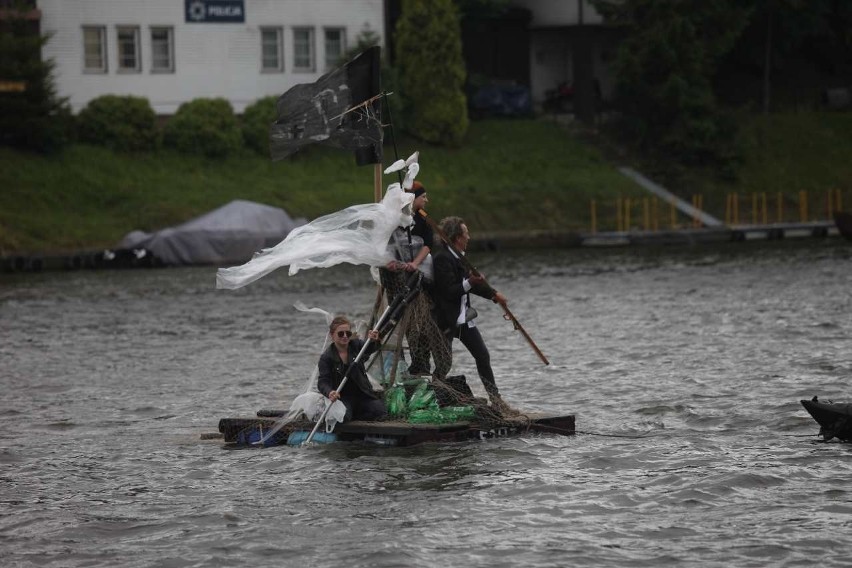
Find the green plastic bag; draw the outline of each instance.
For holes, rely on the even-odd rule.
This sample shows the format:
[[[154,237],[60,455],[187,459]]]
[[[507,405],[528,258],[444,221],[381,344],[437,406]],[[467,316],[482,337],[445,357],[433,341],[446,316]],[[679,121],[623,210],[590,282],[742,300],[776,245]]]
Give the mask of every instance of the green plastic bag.
[[[406,415],[406,398],[404,386],[400,383],[395,384],[386,391],[386,405],[388,413],[391,416],[400,417]]]

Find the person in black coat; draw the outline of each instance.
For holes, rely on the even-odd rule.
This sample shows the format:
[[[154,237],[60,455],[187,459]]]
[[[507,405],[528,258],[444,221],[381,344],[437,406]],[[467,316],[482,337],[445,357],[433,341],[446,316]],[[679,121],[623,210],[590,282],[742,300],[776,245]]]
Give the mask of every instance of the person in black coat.
[[[380,420],[388,414],[380,394],[374,391],[367,376],[363,361],[379,347],[379,334],[375,329],[368,332],[370,342],[361,361],[354,365],[343,388],[338,390],[346,372],[364,345],[364,340],[352,339],[351,322],[344,316],[337,316],[332,321],[329,330],[332,343],[321,356],[318,365],[318,391],[333,402],[340,399],[346,407],[345,421],[353,420]]]
[[[439,327],[443,331],[451,350],[454,337],[458,338],[475,359],[478,373],[491,402],[492,407],[502,414],[510,412],[510,408],[500,396],[490,361],[490,354],[475,322],[475,313],[470,304],[470,294],[472,293],[503,305],[507,302],[506,298],[487,284],[483,276],[470,273],[453,250],[445,246],[434,258],[434,276],[433,299],[435,304],[434,315]],[[456,217],[447,217],[440,222],[441,231],[455,250],[464,255],[470,238],[469,231],[463,219]]]

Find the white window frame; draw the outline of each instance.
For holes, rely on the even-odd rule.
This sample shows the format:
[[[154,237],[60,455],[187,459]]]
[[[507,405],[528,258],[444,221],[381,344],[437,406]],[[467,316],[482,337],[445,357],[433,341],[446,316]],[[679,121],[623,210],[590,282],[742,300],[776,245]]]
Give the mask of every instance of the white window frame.
[[[346,53],[347,47],[346,27],[326,27],[324,30],[324,45],[325,67],[326,70],[330,70],[338,65],[342,56]],[[329,32],[335,32],[339,33],[339,40],[336,41],[339,43],[339,49],[337,53],[335,53],[329,49],[330,41],[329,36]]]
[[[82,26],[83,46],[83,69],[85,73],[93,73],[104,74],[108,72],[107,45],[106,26],[85,25]],[[88,53],[87,32],[96,32],[98,44],[94,47],[98,48],[99,53],[97,57],[100,61],[100,65],[89,65],[90,59]]]
[[[316,68],[315,31],[313,27],[293,27],[293,72],[314,72]],[[307,42],[303,45],[300,44],[298,35],[302,32],[307,32]],[[302,48],[307,48],[307,62],[300,60]]]
[[[261,46],[261,71],[265,73],[269,73],[284,72],[283,42],[283,27],[264,26],[260,28]],[[275,53],[275,58],[274,65],[268,56],[269,54],[266,49],[273,46]],[[275,33],[274,45],[267,43],[268,36],[266,36],[271,33]]]
[[[175,69],[174,28],[171,26],[150,26],[151,58],[151,73],[174,73]],[[167,55],[168,60],[166,66],[158,65],[158,55],[156,51],[156,46],[163,40],[154,38],[156,32],[165,32],[166,36],[165,41],[166,41]]]
[[[115,29],[116,31],[117,71],[120,73],[140,73],[142,69],[141,53],[140,30],[139,26],[129,25],[117,25]],[[124,55],[122,48],[122,41],[121,36],[123,32],[132,32],[134,65],[128,67],[123,60]]]

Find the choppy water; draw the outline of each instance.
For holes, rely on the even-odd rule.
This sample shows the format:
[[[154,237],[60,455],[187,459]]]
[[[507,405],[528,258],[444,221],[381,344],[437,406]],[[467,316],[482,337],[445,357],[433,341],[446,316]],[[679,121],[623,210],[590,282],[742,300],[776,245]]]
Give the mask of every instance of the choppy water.
[[[366,317],[376,292],[363,270],[348,268],[273,275],[238,293],[214,290],[212,269],[63,273],[0,277],[0,554],[3,566],[379,566],[844,566],[852,543],[852,445],[817,442],[817,427],[797,402],[812,395],[851,401],[852,246],[835,240],[767,246],[755,244],[697,248],[547,251],[475,256],[474,261],[509,298],[515,312],[553,363],[545,369],[489,303],[479,301],[481,325],[506,399],[524,409],[576,413],[580,435],[569,438],[545,435],[404,449],[345,445],[230,451],[198,435],[215,430],[219,417],[250,415],[259,408],[284,407],[301,388],[322,341],[323,321],[291,309],[295,301]],[[455,370],[473,376],[473,361],[466,354],[458,356]]]

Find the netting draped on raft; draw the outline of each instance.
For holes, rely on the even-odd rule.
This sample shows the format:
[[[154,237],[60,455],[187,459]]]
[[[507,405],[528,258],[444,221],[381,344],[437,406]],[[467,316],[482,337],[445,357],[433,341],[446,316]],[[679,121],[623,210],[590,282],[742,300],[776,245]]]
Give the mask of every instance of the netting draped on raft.
[[[390,184],[382,201],[378,203],[355,205],[317,219],[292,231],[283,241],[274,247],[262,250],[248,262],[240,266],[218,269],[216,288],[236,289],[251,283],[280,267],[289,265],[289,275],[297,274],[298,270],[333,266],[344,262],[357,265],[382,266],[393,258],[387,248],[388,239],[397,226],[411,224],[411,204],[414,198],[412,194],[403,191],[399,184]]]

